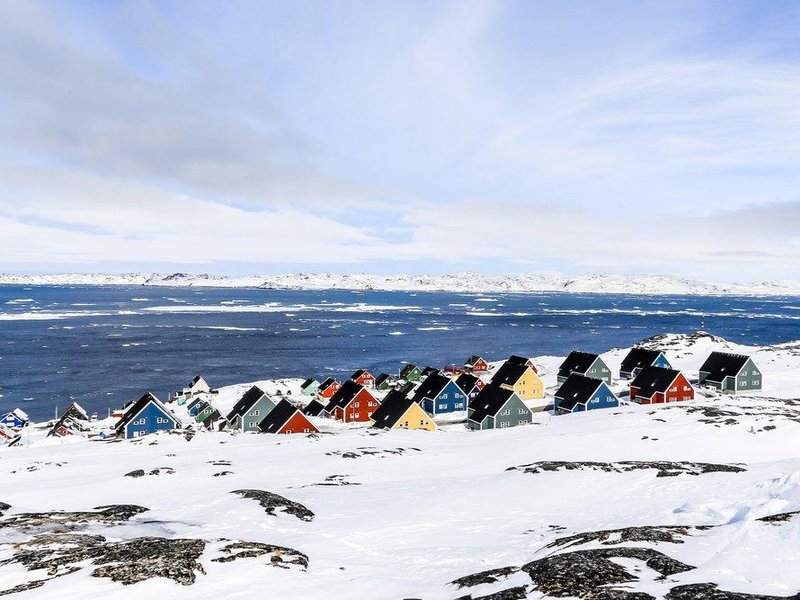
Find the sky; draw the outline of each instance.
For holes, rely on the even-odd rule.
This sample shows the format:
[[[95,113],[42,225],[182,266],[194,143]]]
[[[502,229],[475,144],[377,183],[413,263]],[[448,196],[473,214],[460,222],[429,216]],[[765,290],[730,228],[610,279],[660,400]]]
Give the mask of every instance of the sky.
[[[240,275],[312,271],[389,273],[654,273],[720,280],[800,279],[800,3],[780,1],[560,2],[467,0],[418,2],[280,1],[76,1],[0,0],[0,271],[18,273],[170,271]]]

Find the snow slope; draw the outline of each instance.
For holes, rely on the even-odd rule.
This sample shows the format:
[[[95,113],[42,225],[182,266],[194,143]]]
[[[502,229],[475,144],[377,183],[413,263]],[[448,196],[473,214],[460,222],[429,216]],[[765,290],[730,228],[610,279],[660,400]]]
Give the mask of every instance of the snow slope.
[[[571,278],[560,274],[488,275],[471,272],[449,275],[403,275],[385,276],[366,274],[302,273],[281,275],[232,277],[177,273],[173,274],[139,273],[116,275],[96,274],[17,275],[0,273],[0,284],[19,285],[141,285],[145,286],[255,288],[310,290],[334,289],[402,291],[440,291],[473,293],[494,292],[563,292],[586,293],[707,295],[800,295],[800,281],[766,281],[747,283],[721,283],[705,282],[692,279],[652,275],[625,275],[591,274]]]
[[[375,599],[479,597],[516,587],[506,598],[565,597],[554,591],[552,577],[560,557],[574,568],[557,585],[589,585],[576,566],[586,560],[590,573],[620,567],[630,580],[618,586],[660,598],[683,585],[714,584],[724,591],[783,596],[800,592],[800,516],[759,519],[800,509],[800,342],[757,348],[741,347],[706,334],[662,336],[648,342],[664,348],[675,365],[693,372],[709,349],[722,348],[752,353],[764,372],[765,389],[762,394],[738,397],[699,394],[697,401],[657,407],[636,406],[557,417],[537,412],[533,426],[473,433],[451,424],[434,433],[414,431],[373,432],[363,427],[334,427],[322,421],[323,434],[310,436],[277,436],[199,432],[190,439],[180,434],[161,434],[130,442],[41,441],[41,432],[31,431],[29,447],[0,449],[1,501],[9,505],[0,521],[0,591],[47,577],[46,571],[29,571],[19,561],[7,562],[23,549],[52,548],[53,538],[34,538],[56,526],[18,521],[24,513],[61,510],[86,511],[103,505],[138,505],[149,509],[119,523],[87,523],[69,534],[104,536],[106,544],[146,537],[203,541],[193,586],[158,577],[130,585],[113,582],[90,558],[74,564],[77,569],[24,593],[25,598],[145,598],[168,594],[173,598],[322,598]],[[309,566],[285,565],[264,556],[217,562],[229,540],[274,544],[306,554]],[[310,521],[280,508],[271,515],[254,500],[230,492],[237,490],[269,490],[314,512]],[[551,391],[559,357],[536,357]],[[597,552],[668,557],[650,563],[626,555],[604,564]],[[615,369],[626,350],[616,349],[602,355]],[[671,461],[674,473],[664,477],[650,461]],[[229,402],[244,385],[220,391],[219,401]],[[663,577],[656,571],[667,563],[686,567]],[[684,461],[724,466],[723,470],[707,472]],[[451,581],[488,570],[503,568],[493,575]],[[565,461],[563,468],[535,466],[542,461]],[[294,379],[271,384],[277,389],[293,389]],[[640,526],[669,526],[673,529],[639,530]],[[140,478],[124,475],[141,468]],[[142,549],[155,541],[135,542]],[[603,535],[591,532],[624,529]],[[636,467],[620,461],[640,461]]]

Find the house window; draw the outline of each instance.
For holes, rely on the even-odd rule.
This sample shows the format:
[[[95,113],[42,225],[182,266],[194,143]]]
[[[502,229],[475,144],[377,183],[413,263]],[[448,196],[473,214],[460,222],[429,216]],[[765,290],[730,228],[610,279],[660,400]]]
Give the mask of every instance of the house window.
[[[355,402],[353,406],[355,407],[353,408],[359,408],[360,404],[359,402]]]
[[[507,409],[503,411],[502,410],[501,415],[509,415],[510,413],[510,409]]]
[[[500,427],[502,428],[510,426],[509,425],[509,423],[504,421],[500,423]]]
[[[444,410],[448,407],[447,406],[446,404],[439,404],[438,408],[440,409],[438,410]]]
[[[259,416],[260,414],[260,410],[256,410],[251,414],[254,416]]]
[[[249,425],[250,427],[254,427],[255,425],[255,423],[254,422],[250,422]]]
[[[455,408],[459,408],[463,409],[464,405],[464,403],[456,403],[455,406]]]
[[[424,420],[421,419],[420,422],[420,426],[424,426],[425,422],[424,424]]]
[[[518,410],[518,414],[525,414],[526,410],[521,408],[519,409]]]

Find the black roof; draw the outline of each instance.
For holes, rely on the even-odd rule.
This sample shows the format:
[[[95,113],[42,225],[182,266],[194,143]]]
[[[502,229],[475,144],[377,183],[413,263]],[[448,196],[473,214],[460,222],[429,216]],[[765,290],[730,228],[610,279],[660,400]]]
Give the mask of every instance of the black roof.
[[[598,379],[592,378],[577,374],[571,374],[564,382],[554,394],[555,398],[559,400],[557,407],[571,410],[578,404],[586,404],[594,393],[604,382]]]
[[[196,375],[191,381],[190,386],[200,381],[201,377],[200,375]]]
[[[226,418],[231,423],[235,417],[243,415],[248,410],[262,397],[268,395],[257,386],[252,386],[234,406]]]
[[[469,416],[469,420],[479,423],[488,416],[495,416],[514,394],[513,390],[504,389],[494,383],[484,387],[475,397],[470,403],[470,407],[474,412]]]
[[[374,421],[373,427],[382,428],[391,428],[415,402],[404,394],[395,390],[391,390],[386,396],[370,418]]]
[[[430,375],[421,384],[416,390],[413,400],[418,403],[421,403],[426,398],[434,399],[443,390],[446,385],[452,381],[450,378],[437,372]]]
[[[708,373],[707,379],[716,382],[721,382],[726,376],[736,376],[750,357],[745,355],[721,352],[714,351],[710,355],[699,369],[699,371]]]
[[[285,399],[281,399],[280,401],[258,425],[260,431],[267,433],[275,433],[289,421],[299,409]]]
[[[564,362],[559,366],[558,376],[569,376],[571,372],[585,373],[599,357],[599,355],[580,351],[572,351]]]
[[[639,373],[631,383],[631,386],[639,388],[641,396],[650,397],[657,392],[666,392],[674,380],[680,375],[680,371],[666,368],[651,366],[645,366]]]
[[[139,400],[129,405],[124,415],[117,423],[114,427],[116,430],[120,430],[125,427],[130,420],[146,406],[149,402],[153,401],[163,410],[161,403],[157,399],[151,392],[146,392]],[[172,417],[177,425],[178,421],[176,417]]]
[[[431,375],[434,374],[440,373],[440,369],[430,366],[426,366],[421,372],[421,376],[425,376],[426,377]]]
[[[194,406],[203,401],[201,398],[196,398],[187,404],[187,409],[192,409]]]
[[[418,368],[415,364],[410,363],[406,365],[401,369],[400,373],[400,377],[404,377],[406,376],[411,372],[416,369],[418,370]]]
[[[455,381],[459,388],[463,391],[468,394],[473,390],[478,381],[480,381],[478,377],[468,373],[462,373]]]
[[[313,384],[316,380],[313,378],[308,378],[301,384],[300,388],[304,390],[306,389]]]
[[[317,400],[315,399],[306,405],[302,412],[308,416],[319,416],[326,406]]]
[[[483,360],[481,356],[475,355],[470,355],[465,363],[464,362],[465,366],[469,366],[473,365],[479,360]]]
[[[368,371],[364,369],[358,369],[349,377],[354,380],[355,380],[359,378],[361,376],[365,374],[369,375]]]
[[[326,412],[331,413],[335,407],[343,408],[348,405],[359,392],[367,388],[350,379],[345,381],[332,397],[325,408]]]
[[[633,347],[621,362],[620,371],[628,373],[632,373],[634,369],[652,366],[655,361],[662,352],[661,351],[638,347]]]
[[[513,386],[524,374],[530,367],[525,363],[513,363],[506,361],[496,372],[493,376],[491,382],[500,386],[504,384]]]
[[[385,373],[381,373],[375,380],[375,385],[377,386],[382,384],[383,383],[392,379],[391,375]]]
[[[337,380],[329,377],[323,382],[319,385],[318,389],[319,391],[323,391],[329,387],[333,384],[337,383]]]
[[[410,392],[414,390],[415,386],[414,382],[406,382],[395,390],[407,396]]]
[[[517,355],[511,355],[506,361],[506,363],[519,364],[526,364],[533,362],[528,358]]]

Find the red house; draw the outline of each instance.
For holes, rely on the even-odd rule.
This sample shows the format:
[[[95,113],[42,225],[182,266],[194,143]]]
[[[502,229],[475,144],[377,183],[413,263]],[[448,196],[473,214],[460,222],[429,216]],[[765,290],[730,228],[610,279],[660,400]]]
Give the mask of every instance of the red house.
[[[359,369],[352,374],[350,378],[353,381],[365,387],[374,388],[375,382],[375,377],[366,370],[362,369]]]
[[[332,378],[327,378],[323,383],[318,386],[317,393],[319,398],[330,399],[340,389],[341,385],[339,382]]]
[[[300,410],[283,398],[268,414],[259,424],[259,431],[266,433],[284,434],[299,433],[318,433],[318,430]]]
[[[365,422],[370,420],[372,414],[380,405],[379,401],[372,395],[368,389],[352,380],[347,380],[330,400],[324,411],[327,415],[343,422]]]
[[[446,375],[453,377],[457,377],[463,373],[464,373],[464,369],[460,367],[453,365],[446,365],[443,370]]]
[[[694,388],[680,371],[660,367],[648,366],[642,369],[630,385],[630,399],[641,404],[650,404],[683,401],[694,399],[695,393]]]
[[[476,373],[484,373],[488,372],[488,364],[482,357],[475,355],[471,355],[464,364],[464,368],[467,372]]]

